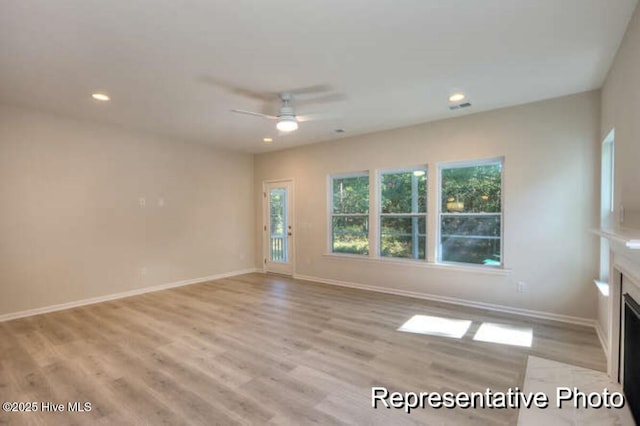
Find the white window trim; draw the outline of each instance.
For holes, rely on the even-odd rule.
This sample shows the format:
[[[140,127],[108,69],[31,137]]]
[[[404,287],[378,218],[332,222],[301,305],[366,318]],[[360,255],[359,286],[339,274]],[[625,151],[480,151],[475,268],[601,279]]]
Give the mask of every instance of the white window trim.
[[[504,201],[505,187],[505,156],[494,157],[474,160],[474,159],[460,161],[444,162],[437,163],[437,172],[436,183],[437,194],[435,256],[435,263],[439,265],[450,265],[458,267],[488,269],[506,269],[506,263],[504,249],[504,215],[505,205]],[[501,163],[501,196],[500,201],[501,205],[500,218],[500,245],[501,265],[475,265],[466,263],[446,261],[442,261],[441,238],[442,196],[442,169],[462,168],[476,166],[491,165],[491,164]]]
[[[511,269],[492,266],[450,262],[444,263],[439,263],[406,258],[379,257],[375,258],[361,255],[342,253],[329,253],[323,254],[323,257],[332,260],[355,260],[375,264],[403,267],[413,267],[427,269],[435,269],[451,271],[468,272],[491,275],[507,276],[513,273]]]
[[[380,183],[380,175],[378,170],[372,170],[369,174],[370,178],[369,185],[369,195],[370,199],[369,210],[369,258],[372,259],[379,258],[380,254],[379,246],[380,242],[379,234],[380,230],[380,225],[378,221],[377,213],[380,203],[378,187]]]

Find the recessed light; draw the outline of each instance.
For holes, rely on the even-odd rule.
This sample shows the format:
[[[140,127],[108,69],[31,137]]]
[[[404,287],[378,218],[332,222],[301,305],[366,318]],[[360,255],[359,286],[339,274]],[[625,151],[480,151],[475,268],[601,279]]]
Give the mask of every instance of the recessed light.
[[[263,141],[266,143],[270,143],[274,140],[272,138],[266,137],[264,139],[263,137]]]
[[[465,100],[465,95],[462,93],[455,93],[449,96],[449,101],[452,102],[458,102],[463,100],[464,98]]]
[[[110,99],[111,98],[107,95],[103,93],[94,93],[91,95],[93,99],[100,101],[109,101]]]

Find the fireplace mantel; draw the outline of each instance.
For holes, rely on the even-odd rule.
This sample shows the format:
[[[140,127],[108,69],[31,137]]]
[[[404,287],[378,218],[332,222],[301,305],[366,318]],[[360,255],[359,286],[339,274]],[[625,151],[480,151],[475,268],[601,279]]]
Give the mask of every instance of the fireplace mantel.
[[[611,253],[610,263],[611,261],[610,270],[612,273],[614,268],[627,275],[640,287],[640,229],[620,228],[611,229],[605,228],[594,230],[594,233],[608,240]],[[612,283],[610,278],[610,287]]]
[[[640,250],[640,230],[636,229],[623,228],[609,229],[603,228],[601,229],[594,230],[595,233],[600,236],[606,238],[612,242],[616,242],[624,245],[627,249],[634,250]]]

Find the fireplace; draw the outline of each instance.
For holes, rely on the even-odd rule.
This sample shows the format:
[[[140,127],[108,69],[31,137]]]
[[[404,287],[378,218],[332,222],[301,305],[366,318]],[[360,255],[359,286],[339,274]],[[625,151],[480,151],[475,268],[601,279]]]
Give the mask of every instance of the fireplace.
[[[599,323],[604,328],[598,330],[607,357],[608,365],[607,371],[614,387],[620,386],[626,396],[626,403],[636,420],[640,425],[640,229],[635,230],[619,228],[614,230],[601,229],[595,232],[601,237],[606,239],[610,250],[609,255],[608,293],[599,297]]]
[[[640,306],[632,296],[627,293],[624,296],[624,333],[622,345],[623,347],[623,370],[622,375],[624,392],[627,400],[628,405],[637,423],[640,423]]]

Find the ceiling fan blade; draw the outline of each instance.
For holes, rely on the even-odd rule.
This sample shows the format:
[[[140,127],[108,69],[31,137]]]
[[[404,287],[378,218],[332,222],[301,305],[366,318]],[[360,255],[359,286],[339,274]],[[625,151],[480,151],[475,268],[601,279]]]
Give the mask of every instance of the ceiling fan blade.
[[[346,95],[342,93],[333,93],[325,95],[319,97],[303,99],[296,99],[296,105],[303,105],[319,103],[326,103],[337,102],[342,101],[347,99]]]
[[[284,92],[289,93],[293,95],[304,95],[317,93],[328,92],[333,90],[331,86],[327,84],[319,84],[310,86],[297,88],[283,91]]]
[[[266,102],[272,101],[278,98],[278,94],[267,92],[260,92],[244,87],[239,86],[230,82],[214,77],[204,75],[199,78],[199,80],[207,84],[218,86],[232,93],[246,97]]]
[[[295,116],[299,122],[315,121],[322,120],[326,120],[335,119],[339,117],[335,114],[331,113],[325,113],[312,113],[300,115]]]
[[[230,111],[237,113],[265,118],[270,119],[277,119],[277,117],[275,116],[270,115],[256,112],[243,110],[237,109],[233,109]]]

